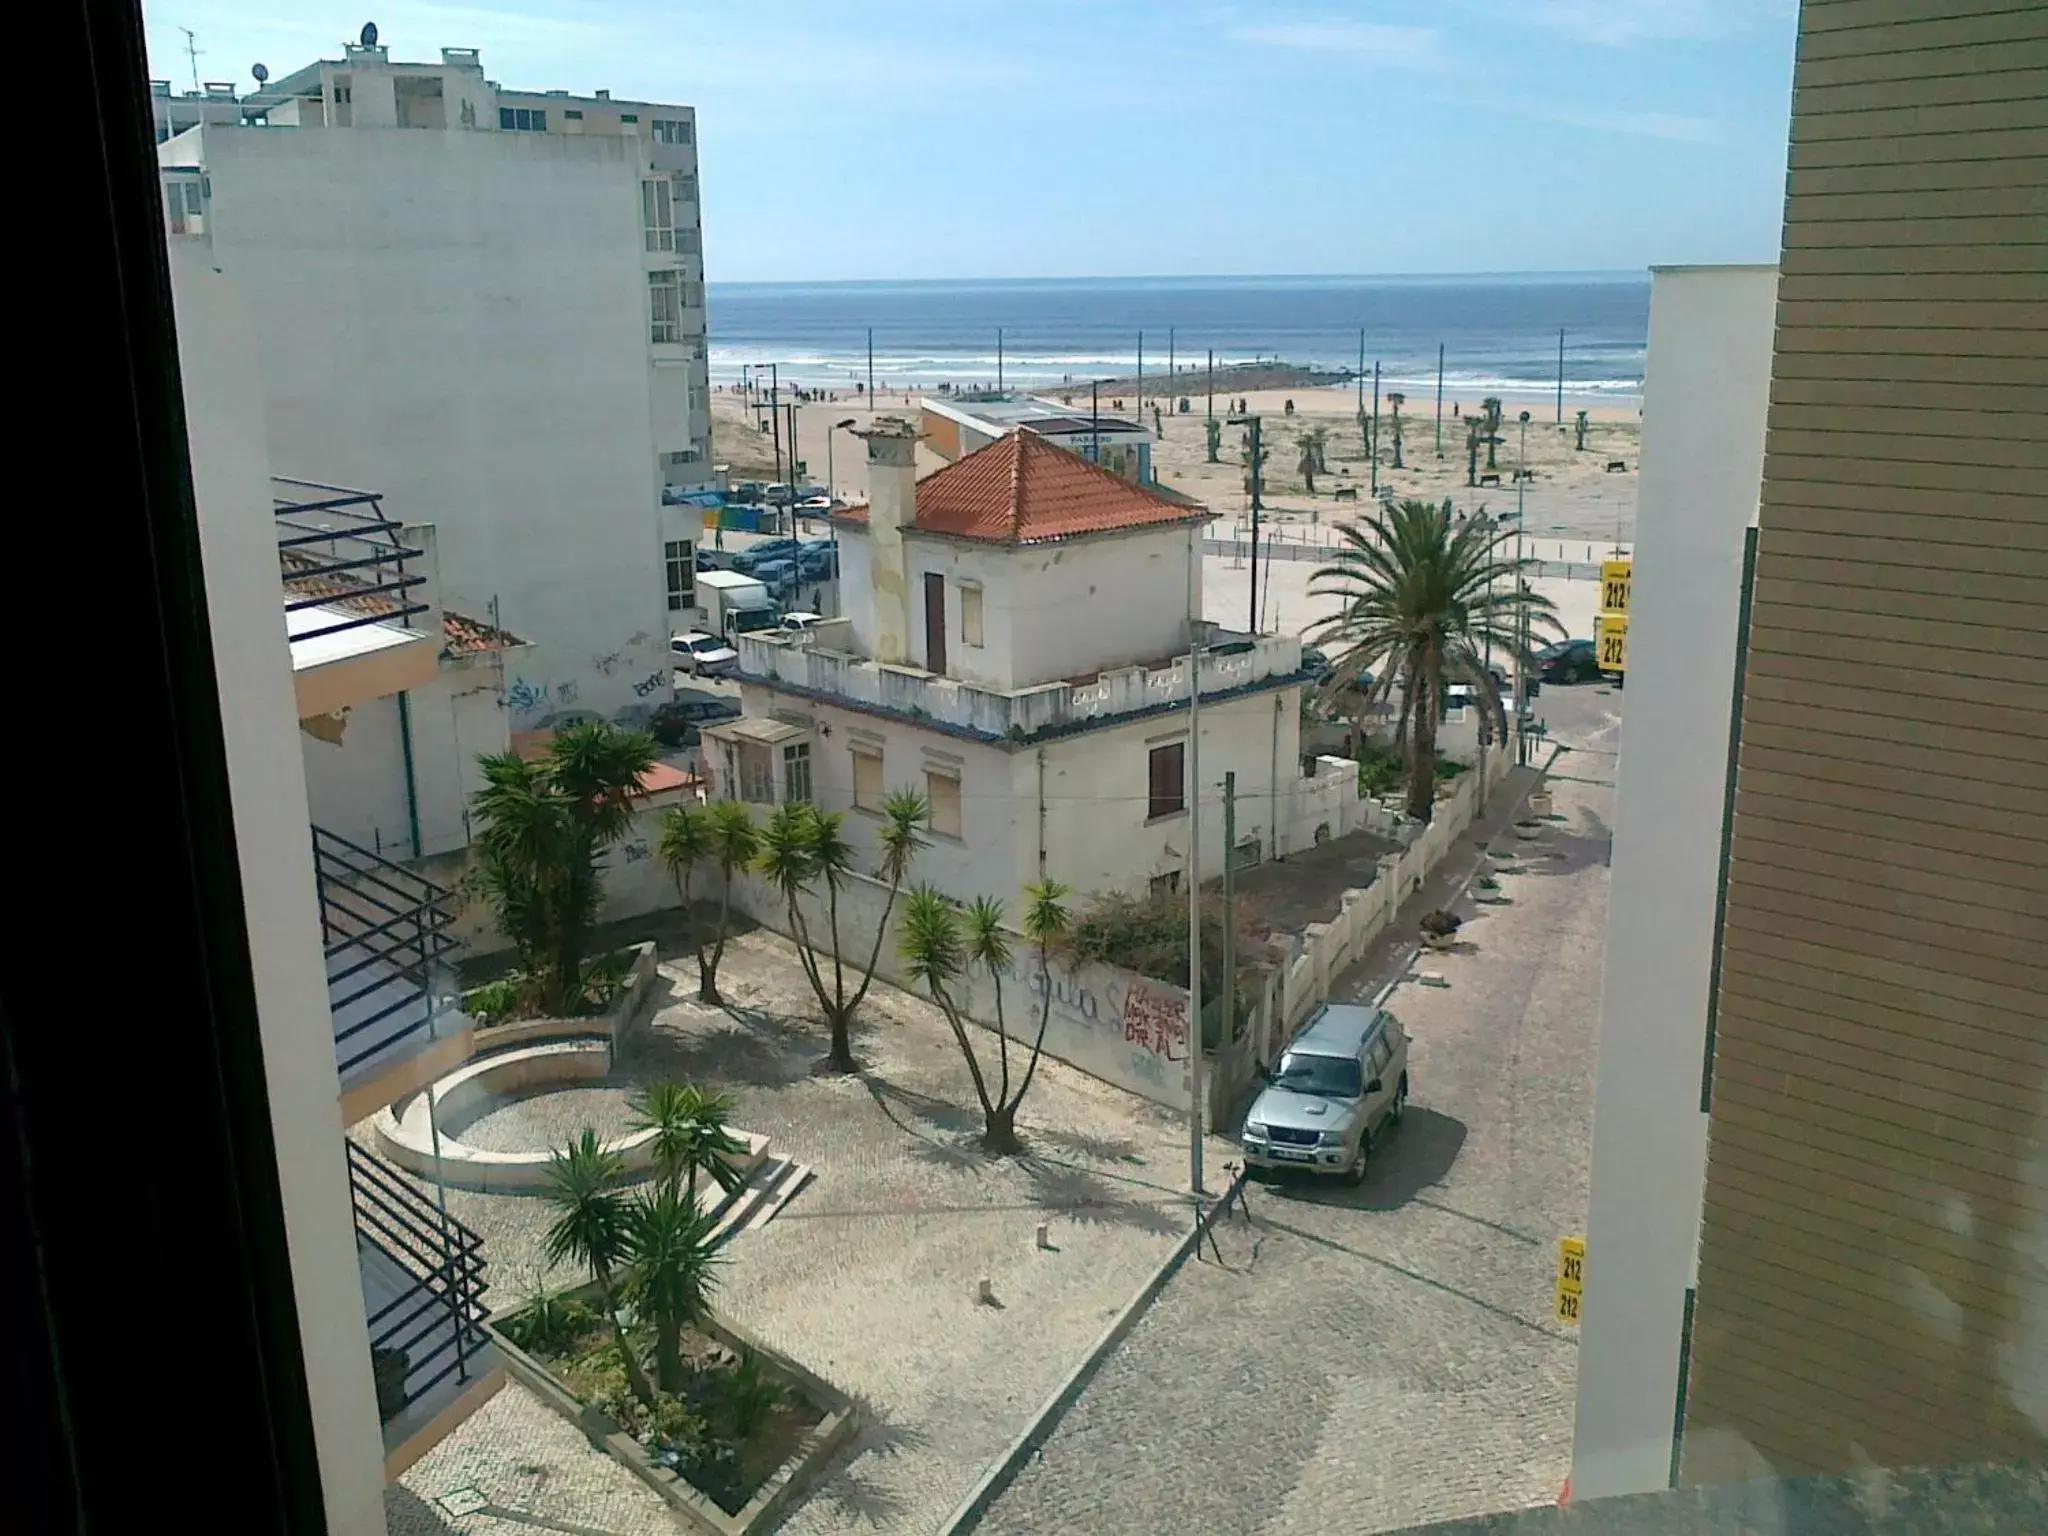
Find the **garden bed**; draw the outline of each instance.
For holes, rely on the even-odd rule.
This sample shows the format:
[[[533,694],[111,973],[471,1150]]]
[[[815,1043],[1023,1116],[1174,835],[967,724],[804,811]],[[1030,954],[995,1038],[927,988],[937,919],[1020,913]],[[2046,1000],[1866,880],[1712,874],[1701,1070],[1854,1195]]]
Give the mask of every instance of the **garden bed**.
[[[516,973],[468,990],[462,994],[462,1010],[475,1019],[474,1052],[479,1055],[513,1046],[580,1037],[609,1036],[615,1051],[649,1003],[657,973],[655,943],[646,941],[610,952],[589,965],[585,974],[595,973],[594,981],[586,985],[587,1012],[557,1016],[518,1016],[511,1004],[519,983]]]
[[[543,1328],[532,1304],[497,1320],[489,1327],[512,1375],[583,1430],[590,1441],[661,1494],[676,1511],[700,1529],[732,1536],[763,1526],[786,1510],[855,1428],[852,1400],[789,1358],[710,1317],[683,1333],[681,1390],[674,1395],[658,1392],[652,1412],[633,1394],[593,1286],[585,1286],[556,1297]],[[652,1330],[629,1325],[626,1334],[652,1374]]]

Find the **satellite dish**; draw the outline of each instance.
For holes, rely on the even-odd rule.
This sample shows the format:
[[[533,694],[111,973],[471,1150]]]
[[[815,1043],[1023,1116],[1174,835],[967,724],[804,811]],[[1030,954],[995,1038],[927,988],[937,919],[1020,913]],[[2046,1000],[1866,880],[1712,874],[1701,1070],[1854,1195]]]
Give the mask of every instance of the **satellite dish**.
[[[378,30],[374,22],[366,22],[360,32],[360,45],[365,48],[371,48],[376,46],[378,39]]]
[[[252,67],[252,74],[257,83],[261,85],[267,82],[270,73],[266,65],[258,61]]]

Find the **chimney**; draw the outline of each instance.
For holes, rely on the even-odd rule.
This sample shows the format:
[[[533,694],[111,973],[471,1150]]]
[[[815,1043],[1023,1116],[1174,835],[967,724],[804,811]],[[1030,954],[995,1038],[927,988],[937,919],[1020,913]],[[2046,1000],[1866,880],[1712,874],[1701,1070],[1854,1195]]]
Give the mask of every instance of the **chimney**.
[[[915,522],[915,448],[918,432],[913,421],[896,415],[876,418],[867,430],[855,433],[866,440],[868,461],[870,565],[874,619],[874,651],[877,662],[902,665],[909,660],[909,611],[903,531]]]

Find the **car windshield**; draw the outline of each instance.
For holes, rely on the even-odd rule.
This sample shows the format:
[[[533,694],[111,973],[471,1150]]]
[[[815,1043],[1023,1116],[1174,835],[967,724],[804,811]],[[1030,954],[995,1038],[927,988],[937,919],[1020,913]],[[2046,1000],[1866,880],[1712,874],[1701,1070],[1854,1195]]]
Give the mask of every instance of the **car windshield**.
[[[1361,1090],[1360,1068],[1356,1059],[1291,1052],[1285,1053],[1272,1079],[1272,1085],[1296,1092],[1343,1098],[1356,1098]]]

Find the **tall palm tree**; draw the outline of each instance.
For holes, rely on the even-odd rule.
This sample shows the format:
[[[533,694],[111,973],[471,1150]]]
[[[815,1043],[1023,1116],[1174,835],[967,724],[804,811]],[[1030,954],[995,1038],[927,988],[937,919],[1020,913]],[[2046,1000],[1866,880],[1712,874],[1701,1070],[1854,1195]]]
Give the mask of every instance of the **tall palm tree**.
[[[858,1071],[850,1043],[851,1022],[870,989],[900,889],[916,856],[925,847],[930,811],[924,796],[908,789],[892,792],[885,800],[879,838],[881,857],[875,874],[887,887],[884,906],[865,965],[850,975],[839,930],[839,895],[856,872],[857,852],[843,833],[843,814],[823,812],[807,802],[785,804],[775,811],[761,831],[753,869],[782,895],[803,971],[818,999],[830,1033],[829,1067],[842,1073]],[[806,897],[822,897],[829,946],[830,982],[813,940],[803,904]]]
[[[1376,698],[1402,688],[1402,733],[1409,752],[1408,816],[1426,822],[1433,814],[1436,730],[1454,680],[1472,684],[1490,726],[1505,736],[1505,717],[1483,655],[1489,646],[1516,660],[1520,675],[1533,666],[1525,631],[1563,632],[1549,600],[1530,590],[1522,578],[1536,562],[1503,557],[1500,549],[1511,533],[1478,516],[1454,527],[1451,505],[1408,500],[1363,522],[1339,525],[1340,544],[1332,561],[1311,575],[1310,593],[1340,597],[1342,610],[1316,627],[1312,637],[1338,649],[1334,672],[1354,675],[1380,667]]]
[[[1326,472],[1325,450],[1330,431],[1322,426],[1302,430],[1298,438],[1299,450],[1298,469],[1308,493],[1314,494],[1314,478],[1316,474]]]
[[[737,873],[751,866],[758,850],[758,832],[746,803],[734,800],[719,800],[704,808],[679,807],[667,813],[663,820],[658,854],[675,879],[685,909],[689,906],[692,871],[701,863],[714,862],[721,875],[719,914],[713,939],[707,943],[700,929],[697,945],[700,1002],[722,1005],[716,979],[729,932],[732,889]]]
[[[480,883],[506,934],[518,949],[538,1005],[546,1011],[567,1012],[582,995],[584,952],[602,900],[600,855],[630,830],[633,798],[640,780],[656,761],[657,747],[651,735],[594,723],[558,732],[542,758],[529,762],[510,752],[478,758],[485,785],[471,799],[481,827],[476,837]]]
[[[712,1241],[715,1219],[697,1209],[675,1185],[665,1183],[629,1209],[632,1251],[624,1290],[641,1317],[654,1326],[656,1381],[663,1393],[681,1394],[686,1386],[680,1348],[682,1329],[705,1318],[721,1257]]]
[[[1006,1155],[1021,1150],[1015,1127],[1017,1111],[1030,1087],[1041,1058],[1051,1002],[1049,955],[1065,936],[1068,924],[1065,887],[1047,880],[1027,888],[1026,934],[1037,951],[1041,972],[1041,1016],[1025,1070],[1013,1093],[1003,983],[1014,962],[1002,902],[981,895],[965,908],[928,885],[913,889],[906,901],[898,945],[912,980],[922,984],[944,1015],[965,1060],[984,1118],[983,1148],[993,1154]],[[998,1077],[993,1093],[965,1025],[956,991],[970,980],[974,966],[980,966],[993,982],[995,1025],[999,1049]]]
[[[632,1391],[645,1405],[653,1406],[653,1391],[623,1328],[618,1307],[618,1272],[633,1259],[633,1226],[629,1202],[617,1187],[623,1170],[622,1159],[601,1147],[593,1130],[585,1127],[579,1137],[551,1155],[547,1197],[559,1213],[545,1234],[543,1250],[550,1263],[578,1262],[588,1269],[597,1287]]]
[[[743,1186],[746,1177],[736,1160],[746,1154],[746,1145],[728,1129],[734,1102],[727,1095],[706,1092],[694,1085],[660,1081],[647,1087],[631,1101],[637,1117],[634,1130],[653,1130],[650,1142],[657,1183],[681,1186],[686,1199],[694,1206],[700,1172],[726,1194]]]

